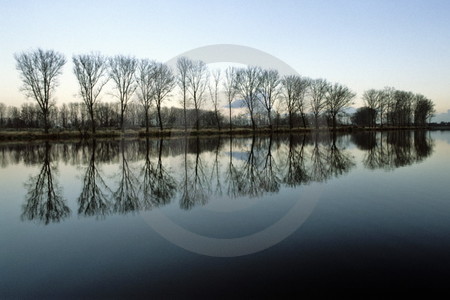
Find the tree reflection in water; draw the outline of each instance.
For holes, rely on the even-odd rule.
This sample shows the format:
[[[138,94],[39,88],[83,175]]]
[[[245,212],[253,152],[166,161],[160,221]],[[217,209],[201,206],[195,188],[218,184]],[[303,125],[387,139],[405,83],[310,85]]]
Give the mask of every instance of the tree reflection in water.
[[[150,149],[150,142],[148,138],[146,140],[146,147],[145,162],[140,175],[142,179],[140,186],[140,192],[142,196],[143,209],[150,209],[168,204],[175,195],[176,191],[176,182],[173,176],[171,176],[163,166],[162,161],[163,139],[159,139],[158,154],[158,159],[156,166],[151,162]]]
[[[40,157],[44,157],[42,166],[38,175],[30,177],[28,181],[25,185],[27,189],[26,201],[23,207],[22,220],[37,220],[47,225],[52,222],[59,222],[70,215],[70,210],[62,196],[62,193],[56,179],[53,175],[58,172],[56,166],[52,166],[51,150],[52,146],[47,141]]]
[[[284,187],[296,187],[314,182],[323,182],[349,172],[356,164],[351,152],[345,148],[349,142],[341,136],[314,133],[305,135],[276,136],[243,138],[210,138],[152,139],[128,141],[93,141],[89,143],[69,144],[58,144],[0,145],[3,165],[22,162],[32,165],[39,163],[39,157],[44,158],[39,174],[26,181],[27,194],[22,216],[22,220],[38,220],[46,224],[59,221],[69,216],[70,212],[54,176],[57,168],[51,163],[58,158],[68,164],[87,166],[82,178],[82,186],[78,201],[78,215],[102,217],[111,213],[124,214],[168,205],[177,196],[180,208],[187,210],[206,204],[211,199],[225,195],[230,198],[247,197],[260,197],[267,193],[277,193]],[[351,141],[365,153],[361,162],[366,168],[390,170],[422,161],[433,153],[434,142],[426,131],[360,132],[351,136]],[[119,172],[113,176],[100,172],[98,163],[112,163],[119,166]],[[181,159],[182,168],[168,169],[177,158]],[[105,178],[115,181],[107,185]],[[131,167],[129,163],[140,166]]]
[[[123,138],[121,141],[121,161],[120,166],[119,181],[117,186],[117,190],[112,195],[114,202],[114,210],[115,212],[123,214],[131,212],[138,211],[141,207],[138,195],[137,188],[139,184],[137,179],[130,168],[127,159],[125,152],[125,142]]]
[[[82,190],[78,200],[79,207],[78,214],[86,216],[96,216],[98,217],[107,215],[110,211],[111,207],[111,202],[109,198],[111,193],[111,191],[105,182],[96,163],[97,141],[94,139],[90,148],[91,154],[87,169],[84,176]]]

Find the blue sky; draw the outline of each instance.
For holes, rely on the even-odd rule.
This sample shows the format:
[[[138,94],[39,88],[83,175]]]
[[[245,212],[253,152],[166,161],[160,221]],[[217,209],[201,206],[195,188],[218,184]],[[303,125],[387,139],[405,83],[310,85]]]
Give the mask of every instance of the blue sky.
[[[450,107],[450,0],[393,0],[389,1],[375,0],[247,1],[187,1],[118,1],[110,0],[44,1],[0,0],[0,103],[19,105],[26,100],[19,90],[20,82],[13,57],[14,53],[37,48],[52,49],[64,53],[68,60],[56,95],[59,102],[76,100],[76,82],[72,72],[71,55],[94,51],[99,51],[105,55],[126,54],[166,61],[181,53],[198,47],[216,44],[234,44],[252,47],[273,55],[287,63],[302,75],[314,78],[324,78],[347,85],[358,94],[356,105],[361,105],[360,96],[365,89],[389,86],[423,94],[434,101],[438,112],[446,112]]]

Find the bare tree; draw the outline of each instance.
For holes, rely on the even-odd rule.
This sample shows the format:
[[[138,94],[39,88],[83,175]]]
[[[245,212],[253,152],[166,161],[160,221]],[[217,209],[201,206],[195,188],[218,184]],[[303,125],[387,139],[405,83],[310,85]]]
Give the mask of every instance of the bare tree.
[[[260,87],[261,95],[260,100],[263,106],[267,112],[270,130],[273,127],[271,114],[273,109],[274,104],[278,97],[278,92],[279,92],[278,88],[280,84],[280,76],[278,70],[263,70],[261,74],[260,82]]]
[[[351,104],[352,99],[355,97],[355,93],[354,93],[349,89],[345,86],[338,83],[333,84],[335,85],[330,85],[326,97],[326,108],[332,119],[332,125],[334,132],[336,129],[336,119],[339,112],[344,108]]]
[[[192,61],[186,57],[180,57],[177,61],[177,72],[178,70],[177,79],[177,83],[182,93],[182,101],[184,121],[184,127],[185,133],[187,130],[187,118],[188,96],[188,73],[189,71],[192,67]]]
[[[428,120],[432,117],[434,112],[435,112],[434,108],[434,104],[431,100],[426,98],[425,96],[418,94],[416,96],[415,94],[414,107],[414,121],[415,125],[420,126],[425,126]]]
[[[297,112],[301,112],[304,125],[305,127],[306,123],[304,119],[304,102],[307,89],[309,85],[309,80],[300,76],[296,75],[287,75],[289,76],[284,76],[281,82],[283,89],[284,98],[289,117],[289,126],[291,130],[293,127],[293,117]]]
[[[231,111],[232,107],[232,103],[237,93],[236,84],[236,68],[232,67],[230,67],[226,69],[225,74],[225,78],[223,85],[227,100],[229,109],[229,118],[230,134],[232,130],[232,115]]]
[[[237,93],[242,97],[246,107],[249,113],[252,125],[252,129],[256,131],[256,124],[254,114],[257,107],[258,101],[258,94],[260,86],[260,79],[261,67],[249,66],[246,68],[241,68],[236,71],[236,85]]]
[[[137,87],[135,77],[135,73],[138,63],[137,59],[130,57],[119,55],[109,59],[109,66],[110,64],[109,74],[110,78],[114,81],[115,87],[117,91],[117,96],[119,100],[120,108],[120,126],[123,131],[124,129],[124,117],[127,106],[131,98]]]
[[[209,76],[206,64],[202,60],[192,62],[191,69],[188,69],[187,77],[188,81],[188,91],[192,98],[196,115],[196,129],[199,130],[200,115],[199,115],[201,107],[205,100],[204,95],[205,89],[206,89]]]
[[[374,127],[376,124],[376,120],[378,111],[380,104],[380,97],[383,95],[377,90],[373,89],[369,89],[363,93],[362,99],[363,99],[365,106],[369,108],[372,112],[374,112],[375,113],[371,114],[370,126]]]
[[[62,72],[62,68],[66,62],[64,55],[52,50],[43,50],[39,48],[37,50],[29,52],[24,52],[14,55],[16,62],[16,68],[20,73],[23,85],[22,90],[28,98],[32,98],[36,100],[40,108],[43,119],[45,133],[48,133],[49,125],[49,115],[52,102],[52,94],[58,84],[57,78]]]
[[[4,103],[0,103],[0,127],[2,127],[4,125],[6,117],[6,105]]]
[[[319,127],[319,116],[323,111],[326,105],[325,100],[326,94],[328,90],[329,84],[326,80],[322,79],[318,79],[311,81],[309,92],[311,112],[312,112],[314,117],[315,127],[317,130]]]
[[[93,54],[81,55],[74,55],[73,58],[74,68],[73,70],[80,86],[80,94],[85,104],[91,120],[91,125],[92,133],[95,133],[96,128],[95,123],[95,112],[94,110],[99,96],[102,89],[108,80],[103,77],[107,71],[107,60],[101,55],[97,53],[91,53]]]
[[[219,86],[221,75],[221,71],[222,70],[218,69],[212,72],[212,82],[209,83],[208,87],[210,95],[211,100],[214,108],[214,111],[218,128],[219,132],[221,129],[221,124],[219,106],[220,106],[219,95]]]
[[[175,85],[175,78],[170,67],[163,63],[156,63],[154,68],[153,83],[154,100],[156,105],[158,118],[159,122],[160,131],[163,131],[163,123],[161,115],[161,110],[163,101],[165,100],[169,94],[173,89]]]
[[[154,89],[155,85],[154,82],[156,63],[147,59],[141,59],[138,64],[136,74],[137,92],[137,96],[144,110],[146,131],[147,135],[149,132],[149,113],[152,102],[154,98]]]

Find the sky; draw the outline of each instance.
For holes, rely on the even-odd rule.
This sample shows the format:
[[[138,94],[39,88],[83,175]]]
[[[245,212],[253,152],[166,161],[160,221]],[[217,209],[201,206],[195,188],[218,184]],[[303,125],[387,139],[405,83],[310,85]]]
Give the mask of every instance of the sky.
[[[194,0],[128,1],[110,0],[40,1],[0,0],[0,102],[18,106],[27,101],[19,89],[21,84],[19,74],[15,67],[14,54],[39,48],[54,50],[64,54],[67,59],[56,95],[58,103],[78,101],[76,80],[73,74],[72,55],[97,51],[108,56],[122,54],[165,62],[182,53],[204,46],[220,44],[232,44],[254,48],[269,54],[284,62],[302,75],[313,78],[323,78],[346,85],[356,93],[355,106],[362,106],[361,93],[370,88],[381,89],[387,86],[424,95],[434,101],[437,113],[447,112],[450,107],[450,0],[296,0],[258,1],[218,0],[198,1]]]

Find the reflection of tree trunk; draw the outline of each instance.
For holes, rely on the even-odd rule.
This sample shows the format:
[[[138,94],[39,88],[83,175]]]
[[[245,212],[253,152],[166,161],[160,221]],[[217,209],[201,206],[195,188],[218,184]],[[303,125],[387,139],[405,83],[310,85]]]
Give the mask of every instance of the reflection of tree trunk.
[[[192,169],[193,174],[188,174],[187,150],[187,146],[185,149],[185,174],[183,190],[182,196],[180,204],[181,208],[186,210],[190,209],[196,205],[199,204],[203,205],[206,204],[208,196],[206,192],[208,188],[208,180],[204,171],[203,164],[200,155],[201,151],[200,146],[200,141],[198,136],[196,139],[196,151],[195,166],[193,170]],[[187,138],[186,143],[187,145]]]
[[[79,208],[78,212],[80,215],[91,216],[103,216],[109,213],[110,207],[110,202],[104,191],[110,192],[109,188],[106,185],[95,163],[96,154],[97,146],[96,141],[94,138],[92,146],[91,158],[87,169],[84,177],[83,184],[82,192],[78,198]]]
[[[125,214],[125,213],[137,211],[140,207],[139,203],[139,199],[136,192],[137,179],[135,178],[130,169],[125,155],[125,143],[123,138],[121,142],[122,157],[121,176],[120,180],[118,184],[118,189],[114,192],[113,196],[115,200],[114,209],[116,212]]]
[[[271,135],[269,139],[269,143],[266,157],[264,167],[261,173],[261,187],[262,187],[264,191],[271,192],[273,193],[278,191],[280,187],[280,184],[278,176],[276,172],[274,172],[272,152],[271,151],[273,136]]]
[[[219,156],[219,152],[221,144],[221,138],[219,135],[217,146],[215,150],[215,158],[210,178],[214,178],[214,176],[216,177],[216,181],[215,183],[216,185],[215,190],[215,194],[218,195],[222,195],[222,187],[220,177],[219,168],[220,170]]]
[[[37,176],[31,177],[29,181],[26,185],[28,189],[27,197],[25,205],[23,207],[22,219],[33,220],[39,220],[45,224],[49,224],[51,222],[58,222],[70,215],[70,210],[61,195],[61,191],[56,182],[56,179],[53,178],[51,162],[51,145],[46,141],[45,146],[44,161],[40,172]]]
[[[163,139],[161,138],[159,142],[158,161],[155,169],[151,161],[150,154],[150,143],[148,137],[146,140],[146,156],[144,165],[141,172],[141,176],[143,180],[141,184],[140,189],[143,199],[142,203],[145,209],[151,209],[169,203],[175,194],[176,188],[176,184],[175,180],[164,168],[162,162]]]

